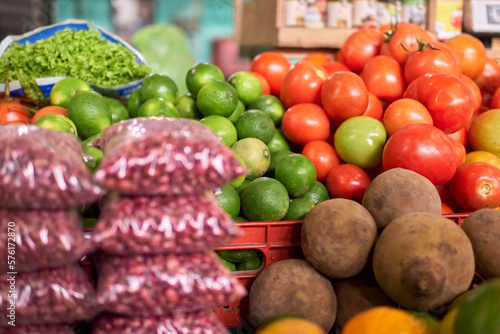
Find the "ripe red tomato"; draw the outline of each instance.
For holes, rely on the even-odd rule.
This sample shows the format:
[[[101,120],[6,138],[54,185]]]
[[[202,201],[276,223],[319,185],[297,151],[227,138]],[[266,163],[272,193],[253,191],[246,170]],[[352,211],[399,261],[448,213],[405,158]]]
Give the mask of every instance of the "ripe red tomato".
[[[455,149],[451,140],[440,130],[433,125],[417,123],[408,125],[394,133],[387,142],[383,150],[382,159],[384,170],[400,167],[408,169],[422,175],[430,180],[435,185],[443,184],[452,179],[456,169],[456,156]]]
[[[403,95],[404,98],[412,98],[424,104],[432,116],[434,125],[446,133],[451,133],[457,131],[466,125],[471,119],[474,112],[474,98],[470,89],[466,82],[458,76],[449,73],[433,72],[421,76],[410,83],[407,89]]]
[[[483,70],[486,60],[486,53],[484,45],[479,39],[471,35],[464,33],[446,39],[445,44],[455,50],[459,58],[463,74],[472,79],[475,79]]]
[[[279,96],[284,79],[287,73],[291,66],[291,63],[287,57],[281,53],[272,51],[268,51],[259,54],[252,59],[251,66],[251,71],[261,74],[269,83],[272,95]]]
[[[268,82],[264,76],[259,73],[255,72],[249,72],[253,75],[260,81],[262,89],[262,95],[270,95],[271,93],[270,86]]]
[[[322,65],[330,61],[331,59],[330,55],[327,54],[322,52],[313,52],[309,54],[303,59],[313,62],[316,65]]]
[[[368,91],[368,96],[369,96],[367,109],[365,111],[362,115],[362,116],[366,116],[371,117],[375,119],[380,120],[382,119],[384,113],[384,109],[382,103],[373,93],[369,92]]]
[[[405,81],[401,67],[395,59],[391,57],[383,55],[378,55],[369,60],[364,67],[360,75],[364,82],[368,90],[380,99],[386,100],[389,103],[402,97],[406,87]]]
[[[284,136],[292,143],[302,146],[313,140],[326,140],[330,135],[330,120],[326,112],[322,107],[312,103],[303,103],[301,104],[297,104],[287,109],[283,117],[281,126]]]
[[[466,148],[468,144],[467,131],[465,127],[455,132],[448,134],[447,134],[450,139],[459,143]]]
[[[417,123],[423,123],[433,125],[433,120],[428,110],[423,104],[416,100],[405,98],[392,102],[385,110],[383,122],[386,128],[389,137],[397,131],[407,125]]]
[[[0,103],[0,124],[7,124],[11,125],[24,124],[30,123],[30,118],[27,112],[23,107],[16,107],[24,105],[19,101],[4,101]]]
[[[366,111],[368,104],[368,90],[360,76],[352,72],[344,72],[335,73],[329,76],[325,83],[323,85],[321,92],[321,101],[324,108],[331,118],[337,120],[343,120],[355,116],[360,116]]]
[[[419,50],[419,42],[423,43],[427,43],[431,41],[431,39],[427,31],[418,25],[414,24],[406,24],[402,25],[399,25],[394,31],[384,42],[384,46],[380,49],[380,54],[391,56],[403,67],[408,57],[414,52]]]
[[[312,103],[321,104],[321,89],[328,76],[327,72],[321,67],[307,60],[303,60],[292,65],[285,78],[282,87],[280,95],[280,99],[286,109],[287,108],[300,103]]]
[[[463,74],[460,77],[466,82],[471,90],[472,93],[474,98],[474,113],[475,113],[479,112],[482,102],[482,97],[481,92],[478,86],[475,82],[474,80]]]
[[[357,30],[349,36],[340,49],[342,54],[344,64],[353,71],[358,73],[361,72],[368,60],[379,54],[379,52],[383,37],[383,33],[379,30],[374,28],[362,28]]]
[[[314,140],[305,144],[302,150],[301,154],[309,158],[312,162],[315,167],[318,181],[323,182],[326,178],[327,175],[333,167],[340,164],[340,159],[335,150],[334,147],[327,142],[322,140]]]
[[[441,214],[444,215],[449,214],[453,214],[455,213],[453,209],[447,204],[443,202],[441,202],[442,207]]]
[[[450,73],[459,76],[461,75],[461,70],[460,59],[454,50],[445,44],[440,42],[430,42],[419,51],[414,52],[408,57],[404,66],[404,76],[407,83],[409,84],[414,80],[422,75],[433,72],[441,72]]]
[[[490,208],[494,209],[500,205],[500,169],[488,163],[482,162],[474,162],[459,167],[449,184],[450,191],[457,202],[466,210],[473,211],[484,208]]]
[[[341,62],[337,61],[331,61],[321,65],[326,71],[329,74],[327,75],[331,75],[333,73],[343,71],[350,71],[350,70],[346,65]]]
[[[34,124],[37,120],[39,118],[42,116],[49,114],[59,114],[65,116],[67,116],[67,112],[65,108],[58,106],[48,106],[42,108],[38,110],[32,118],[31,120],[31,124]]]
[[[456,157],[456,168],[458,168],[464,164],[465,164],[466,160],[466,148],[460,143],[456,141],[452,140],[451,141],[451,142],[453,145],[455,151]]]
[[[326,178],[325,184],[329,193],[330,198],[343,198],[353,200],[361,204],[366,190],[372,181],[366,171],[359,167],[351,164],[345,164],[345,163],[333,167],[328,174]]]
[[[436,188],[438,192],[442,202],[447,204],[448,206],[452,208],[453,212],[458,210],[460,206],[456,201],[451,193],[450,189],[449,188],[449,182],[441,185],[435,185],[435,189]]]
[[[500,64],[495,60],[491,58],[487,57],[485,64],[482,71],[475,79],[475,81],[482,93],[487,92],[493,94],[500,85]]]

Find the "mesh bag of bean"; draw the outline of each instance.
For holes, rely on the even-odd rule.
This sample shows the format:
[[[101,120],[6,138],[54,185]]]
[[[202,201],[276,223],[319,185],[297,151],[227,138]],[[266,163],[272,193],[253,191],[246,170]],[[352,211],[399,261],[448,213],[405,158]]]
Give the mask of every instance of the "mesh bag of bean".
[[[144,334],[183,334],[187,333],[192,334],[229,334],[228,329],[223,325],[212,311],[197,311],[199,312],[181,313],[155,317],[130,317],[106,314],[101,315],[92,322],[92,334],[121,334],[125,333]]]
[[[242,235],[242,231],[221,207],[212,192],[197,196],[137,196],[131,197],[114,194],[106,199],[97,224],[92,234],[92,242],[96,247],[105,252],[120,255],[182,253],[205,251],[224,245]]]
[[[176,312],[187,312],[208,309],[218,305],[225,305],[240,299],[246,295],[246,290],[239,281],[219,259],[214,251],[200,253],[157,255],[141,255],[121,257],[100,254],[95,261],[98,275],[97,288],[97,302],[103,311],[115,314],[134,316],[159,316]]]
[[[39,270],[27,273],[10,274],[0,275],[0,327],[9,327],[8,321],[12,321],[12,315],[14,315],[15,323],[21,325],[31,325],[73,323],[93,319],[99,311],[96,302],[95,290],[85,272],[79,264],[73,264],[56,268]],[[12,308],[13,304],[15,308],[14,314]]]
[[[0,207],[14,209],[63,209],[81,206],[95,201],[101,193],[101,189],[93,182],[92,176],[83,162],[78,140],[74,135],[60,131],[56,131],[28,125],[3,127],[0,133]]]
[[[195,195],[205,191],[213,191],[238,177],[246,172],[229,147],[223,144],[215,134],[207,127],[198,121],[189,119],[158,117],[150,118],[137,118],[115,124],[105,129],[102,134],[102,146],[104,155],[100,165],[95,174],[95,180],[109,190],[132,195],[156,195],[163,194],[178,195],[182,194]]]
[[[70,326],[62,324],[55,324],[51,325],[24,325],[19,326],[17,325],[14,327],[4,328],[2,332],[4,334],[75,334],[75,332]]]
[[[74,210],[55,210],[51,211],[41,210],[31,210],[25,211],[0,209],[0,253],[0,257],[9,261],[0,261],[0,269],[2,273],[13,271],[10,267],[12,262],[15,261],[15,271],[24,272],[47,268],[64,266],[79,260],[91,249],[91,243],[85,237],[78,213]],[[15,254],[11,252],[15,245]]]

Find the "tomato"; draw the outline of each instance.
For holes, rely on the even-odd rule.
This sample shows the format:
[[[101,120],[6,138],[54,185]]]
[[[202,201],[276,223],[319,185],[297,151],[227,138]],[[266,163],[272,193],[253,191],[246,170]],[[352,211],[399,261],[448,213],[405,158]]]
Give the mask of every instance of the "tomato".
[[[498,157],[500,157],[500,142],[499,138],[500,128],[500,109],[492,109],[479,114],[471,123],[468,132],[468,137],[470,146],[474,150],[487,151],[494,154]]]
[[[479,39],[471,35],[465,33],[461,33],[446,40],[445,44],[452,48],[457,54],[460,60],[461,68],[463,74],[472,79],[475,79],[482,71],[486,62],[486,53],[484,45]]]
[[[458,168],[454,176],[449,183],[449,187],[452,194],[455,199],[464,210],[473,211],[485,208],[490,208],[494,209],[500,205],[500,169],[485,162],[473,162],[475,163],[466,164]]]
[[[443,202],[441,202],[441,208],[442,206],[441,213],[443,215],[449,214],[453,214],[455,213],[453,209],[447,204]]]
[[[500,87],[498,88],[497,88],[492,96],[489,106],[490,109],[500,109]]]
[[[456,141],[452,140],[451,141],[451,142],[453,145],[455,151],[456,157],[456,166],[457,168],[465,164],[466,158],[466,148],[460,143]]]
[[[343,71],[331,74],[323,85],[321,92],[321,101],[324,108],[331,118],[337,120],[343,120],[355,116],[360,116],[366,111],[368,104],[368,90],[361,77],[355,73]]]
[[[478,86],[475,82],[474,80],[463,74],[460,77],[466,82],[471,90],[472,93],[474,98],[474,113],[477,113],[480,109],[482,102],[482,95],[480,90]]]
[[[331,75],[333,73],[341,71],[350,71],[350,70],[346,65],[341,62],[337,61],[331,61],[321,65],[326,71],[329,74],[327,75]]]
[[[309,54],[303,59],[313,62],[316,65],[322,65],[330,61],[332,59],[331,58],[328,54],[321,52],[313,52]]]
[[[407,125],[417,123],[423,123],[433,125],[433,120],[428,110],[423,104],[416,100],[405,98],[392,102],[386,109],[384,115],[383,122],[387,130],[388,136],[392,136],[397,131]]]
[[[455,132],[448,134],[447,134],[450,139],[459,143],[466,148],[467,148],[468,142],[467,135],[467,131],[465,127]]]
[[[330,120],[326,112],[322,107],[312,103],[305,103],[301,104],[297,104],[287,109],[283,117],[281,126],[284,136],[292,143],[302,146],[311,141],[316,140],[326,140],[330,135]]]
[[[366,171],[357,166],[349,164],[341,164],[336,166],[331,169],[326,178],[325,184],[327,188],[330,198],[343,198],[353,200],[361,204],[366,190],[371,182],[371,180]]]
[[[24,105],[19,101],[2,101],[0,104],[0,124],[25,124],[30,123],[30,118],[27,112],[24,108],[18,106]]]
[[[383,150],[382,159],[384,170],[388,170],[397,167],[409,169],[427,178],[435,185],[443,184],[452,179],[456,169],[456,155],[452,140],[447,137],[446,134],[434,126],[422,123],[408,125],[394,133],[387,142]]]
[[[327,72],[320,66],[314,64],[307,60],[303,60],[292,65],[283,82],[282,89],[280,95],[280,99],[286,109],[287,108],[300,103],[312,103],[321,104],[321,89],[328,76]]]
[[[500,160],[497,156],[492,153],[485,151],[472,151],[468,153],[467,152],[465,163],[480,162],[484,162],[489,163],[495,166],[500,169]]]
[[[271,93],[270,86],[268,82],[264,76],[259,73],[255,72],[249,72],[253,75],[258,78],[261,84],[262,90],[262,95],[270,95]]]
[[[456,201],[451,193],[450,189],[449,188],[449,183],[445,183],[447,184],[437,185],[435,186],[438,192],[442,202],[443,203],[447,204],[453,211],[457,211],[458,210],[460,206]]]
[[[455,51],[444,43],[438,42],[430,42],[417,51],[411,54],[407,59],[404,66],[404,76],[407,83],[409,84],[414,80],[422,75],[433,72],[441,72],[450,73],[459,76],[461,75],[461,67],[459,58]]]
[[[391,57],[383,55],[378,55],[369,60],[364,67],[360,75],[364,82],[368,90],[380,99],[386,100],[389,103],[402,97],[403,94],[406,87],[405,81],[401,67],[397,61]]]
[[[39,117],[49,114],[59,114],[65,116],[67,116],[67,112],[65,108],[58,106],[48,106],[42,108],[38,110],[32,118],[31,120],[31,124],[35,123]]]
[[[475,79],[476,83],[482,92],[487,92],[493,94],[500,85],[500,64],[495,60],[491,58],[487,57],[485,64],[482,71]]]
[[[427,31],[418,25],[414,24],[405,24],[403,25],[399,25],[395,30],[384,42],[384,44],[380,51],[380,54],[391,56],[403,67],[405,64],[408,57],[414,52],[419,50],[419,41],[422,43],[427,43],[431,41],[431,38]]]
[[[362,116],[366,116],[371,117],[378,120],[381,120],[384,113],[382,102],[372,93],[368,92],[369,97],[367,109],[365,111],[362,115]]]
[[[379,53],[379,52],[383,37],[383,33],[379,30],[374,28],[361,28],[352,33],[343,44],[340,49],[342,54],[344,64],[353,71],[358,73],[362,71],[365,65],[368,61]]]
[[[323,182],[326,178],[327,175],[332,168],[340,164],[340,159],[337,154],[333,146],[328,143],[328,142],[320,140],[314,140],[305,144],[302,150],[301,154],[309,158],[312,162],[315,167],[318,181]]]
[[[281,53],[272,51],[268,51],[259,54],[252,59],[250,71],[261,74],[268,82],[271,90],[271,94],[279,97],[279,96],[284,79],[291,66],[291,63],[287,57]]]
[[[410,83],[407,89],[403,95],[404,98],[412,98],[424,104],[432,116],[434,125],[446,133],[451,133],[457,131],[465,126],[471,119],[474,112],[474,98],[470,89],[466,82],[459,77],[450,73],[434,72],[421,76]]]

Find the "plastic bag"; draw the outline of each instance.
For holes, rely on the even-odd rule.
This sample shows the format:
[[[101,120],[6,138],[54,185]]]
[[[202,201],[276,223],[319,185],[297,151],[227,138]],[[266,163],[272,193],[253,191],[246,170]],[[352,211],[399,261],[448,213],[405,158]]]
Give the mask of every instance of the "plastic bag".
[[[63,266],[80,260],[91,248],[91,243],[85,237],[79,216],[76,211],[53,211],[35,210],[25,211],[0,209],[0,257],[7,261],[0,261],[0,269],[2,273],[15,271],[24,272],[47,268]],[[15,254],[9,254],[14,250]]]
[[[0,207],[14,209],[42,209],[46,210],[59,209],[66,209],[72,207],[79,207],[93,202],[101,195],[101,190],[93,181],[92,176],[83,162],[79,142],[75,136],[64,132],[51,130],[29,125],[4,127],[0,133]]]
[[[134,316],[159,316],[176,312],[187,312],[208,309],[218,305],[225,305],[238,300],[246,295],[246,290],[236,277],[227,269],[214,252],[210,251],[202,253],[184,254],[154,255],[150,256],[138,255],[129,257],[101,256],[95,261],[98,274],[97,293],[97,301],[102,310],[109,313]]]
[[[96,247],[105,252],[120,255],[146,254],[185,253],[204,251],[224,245],[242,235],[242,230],[236,226],[231,218],[221,207],[212,192],[198,197],[190,196],[183,196],[125,197],[115,196],[108,199],[105,203],[100,215],[99,220],[92,234],[92,242]]]
[[[214,313],[210,311],[199,311],[201,312],[183,313],[175,314],[158,317],[128,317],[105,314],[98,317],[92,324],[92,334],[121,334],[125,333],[142,334],[225,334],[230,333],[226,327],[222,324]]]
[[[98,169],[95,174],[96,180],[109,190],[131,195],[195,195],[205,191],[213,191],[238,177],[246,172],[245,168],[241,165],[229,147],[225,146],[210,129],[198,121],[189,119],[157,117],[137,118],[112,125],[103,131],[101,144],[104,151],[104,156]]]
[[[14,301],[15,308],[14,315],[15,323],[21,325],[55,324],[70,323],[93,319],[99,311],[96,302],[95,290],[83,269],[78,263],[51,269],[45,269],[27,273],[19,273],[15,275],[6,274],[0,276],[0,327],[9,327],[9,323],[12,319],[11,300]]]
[[[29,325],[12,327],[8,328],[4,328],[2,332],[4,334],[75,334],[75,331],[71,327],[67,325],[62,325],[57,324],[53,325]]]

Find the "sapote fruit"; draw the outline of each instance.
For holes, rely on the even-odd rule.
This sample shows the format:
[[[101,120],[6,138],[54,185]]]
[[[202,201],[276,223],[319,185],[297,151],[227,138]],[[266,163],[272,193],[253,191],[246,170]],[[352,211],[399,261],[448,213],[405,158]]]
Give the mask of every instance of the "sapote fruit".
[[[428,212],[441,215],[441,199],[437,190],[433,183],[423,176],[410,170],[402,168],[394,168],[383,172],[373,179],[366,191],[363,198],[362,204],[370,213],[373,217],[379,229],[385,228],[391,221],[408,213],[413,212]]]
[[[390,298],[403,307],[411,310],[426,311],[437,309],[469,289],[474,276],[474,255],[471,242],[463,230],[451,220],[439,215],[423,212],[416,212],[407,214],[392,221],[381,233],[374,247],[372,263],[375,277],[380,286]]]

